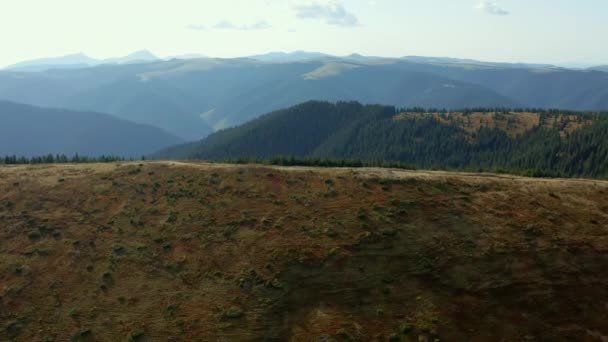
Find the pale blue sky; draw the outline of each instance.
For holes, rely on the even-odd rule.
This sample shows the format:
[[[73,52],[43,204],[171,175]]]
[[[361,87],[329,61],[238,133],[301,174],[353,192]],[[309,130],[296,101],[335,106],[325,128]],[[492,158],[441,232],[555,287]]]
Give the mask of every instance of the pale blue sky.
[[[232,57],[276,51],[308,50],[344,55],[356,52],[367,55],[397,56],[414,55],[471,58],[494,61],[552,63],[608,64],[608,0],[602,0],[352,0],[98,0],[5,0],[0,2],[0,40],[3,44],[0,60],[0,66],[27,59],[55,56],[79,52],[98,58],[124,55],[136,50],[147,49],[160,56],[194,53],[220,57]]]

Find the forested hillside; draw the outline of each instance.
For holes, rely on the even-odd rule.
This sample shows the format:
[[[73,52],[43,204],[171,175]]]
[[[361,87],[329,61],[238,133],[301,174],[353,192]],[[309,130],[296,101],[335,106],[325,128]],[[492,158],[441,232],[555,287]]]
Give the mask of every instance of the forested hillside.
[[[43,108],[8,102],[0,101],[0,155],[32,156],[52,154],[62,154],[71,155],[78,154],[93,157],[104,155],[114,155],[124,157],[140,157],[144,154],[181,142],[180,139],[156,127],[131,122],[100,113],[82,112],[68,110]]]
[[[527,172],[539,175],[608,177],[608,117],[606,113],[579,113],[566,111],[479,109],[456,112],[426,111],[420,108],[406,109],[377,105],[364,105],[354,102],[342,102],[334,103],[311,101],[291,108],[271,113],[241,126],[220,131],[199,142],[174,147],[158,153],[156,157],[216,159],[253,158],[268,158],[280,155],[284,156],[396,161],[423,168],[477,169],[516,172]]]

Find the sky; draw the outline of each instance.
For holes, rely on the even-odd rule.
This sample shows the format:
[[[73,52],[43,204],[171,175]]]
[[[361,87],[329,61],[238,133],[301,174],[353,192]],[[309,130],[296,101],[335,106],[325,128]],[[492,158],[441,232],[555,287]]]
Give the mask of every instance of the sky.
[[[125,55],[145,48],[160,57],[193,53],[216,57],[236,57],[276,51],[318,51],[338,55],[358,54],[393,57],[413,55],[470,58],[487,61],[593,65],[608,64],[608,0],[282,0],[1,0],[0,5],[0,67],[33,58],[51,57],[81,52],[95,58],[106,58]]]

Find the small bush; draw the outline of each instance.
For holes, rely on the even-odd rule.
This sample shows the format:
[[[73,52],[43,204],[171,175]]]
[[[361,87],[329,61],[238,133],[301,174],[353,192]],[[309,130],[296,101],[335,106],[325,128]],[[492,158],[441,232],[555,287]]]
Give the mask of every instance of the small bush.
[[[164,313],[166,317],[174,317],[175,314],[177,310],[177,305],[173,304],[170,304],[165,308]]]
[[[72,308],[71,310],[70,308],[69,315],[70,317],[75,318],[79,316],[79,312],[77,308]]]
[[[225,317],[229,319],[236,319],[240,318],[244,316],[243,310],[240,308],[235,306],[231,306],[230,308],[225,311],[224,316]]]
[[[532,239],[537,238],[543,235],[543,231],[533,225],[528,225],[525,230],[525,235],[527,239]]]
[[[177,213],[175,211],[171,211],[168,216],[167,221],[169,223],[175,223],[177,220]]]
[[[102,276],[102,279],[107,282],[111,281],[113,276],[112,273],[113,272],[104,272]]]
[[[330,249],[329,249],[326,255],[327,258],[333,257],[339,254],[340,252],[340,251],[339,247],[334,247]]]
[[[324,232],[326,236],[330,237],[334,237],[338,236],[338,233],[332,228],[326,228]]]
[[[71,341],[79,341],[88,339],[92,334],[92,333],[91,329],[85,328],[81,328],[77,333],[72,336]]]
[[[414,327],[412,324],[406,323],[402,323],[399,329],[402,334],[407,334],[411,333],[414,329]]]
[[[282,289],[284,285],[283,285],[281,281],[276,278],[269,282],[269,286],[272,288],[277,289]]]
[[[136,328],[129,332],[129,333],[126,338],[128,342],[138,341],[142,339],[143,338],[145,333],[143,329],[141,328]]]
[[[389,336],[388,341],[393,342],[401,341],[401,339],[399,335],[395,333],[394,333]]]
[[[35,231],[28,233],[28,238],[33,241],[36,241],[40,239],[41,238],[41,234],[39,232]]]

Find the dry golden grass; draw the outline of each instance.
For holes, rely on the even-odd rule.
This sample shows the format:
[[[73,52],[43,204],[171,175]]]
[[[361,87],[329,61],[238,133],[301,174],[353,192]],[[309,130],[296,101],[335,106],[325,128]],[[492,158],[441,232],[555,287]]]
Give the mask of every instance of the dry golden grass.
[[[595,340],[608,334],[608,229],[608,182],[588,180],[533,179],[503,175],[373,169],[246,166],[176,162],[22,166],[0,167],[0,340],[35,341],[97,340],[102,341],[138,340],[211,341],[288,340],[384,341],[390,338],[403,341],[432,340]]]
[[[410,112],[406,113],[401,113],[395,116],[396,120],[411,118],[417,119],[430,116],[445,124],[456,124],[471,136],[481,128],[496,128],[506,132],[510,137],[515,137],[524,133],[538,126],[542,126],[548,128],[558,128],[562,137],[564,137],[576,130],[592,123],[592,120],[582,119],[574,115],[558,114],[548,114],[546,119],[541,122],[541,114],[532,112],[511,112],[507,113],[489,112],[475,112],[467,114],[460,112],[438,113],[417,113]]]

